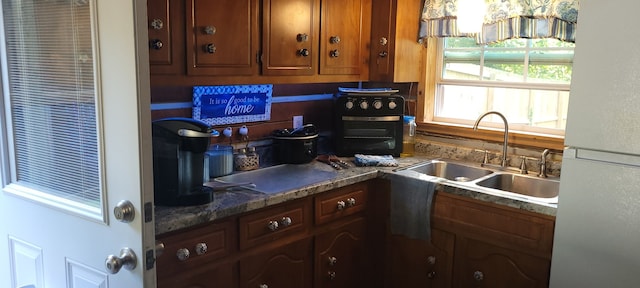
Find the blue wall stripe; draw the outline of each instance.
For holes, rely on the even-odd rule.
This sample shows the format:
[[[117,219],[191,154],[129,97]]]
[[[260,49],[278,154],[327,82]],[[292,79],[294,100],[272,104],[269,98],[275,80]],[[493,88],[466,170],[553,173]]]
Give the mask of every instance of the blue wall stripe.
[[[309,101],[330,100],[334,98],[334,94],[313,94],[311,95],[283,96],[277,97],[272,97],[272,103],[285,103],[300,102]],[[161,110],[180,109],[193,108],[193,102],[174,102],[172,103],[151,103],[151,111]]]

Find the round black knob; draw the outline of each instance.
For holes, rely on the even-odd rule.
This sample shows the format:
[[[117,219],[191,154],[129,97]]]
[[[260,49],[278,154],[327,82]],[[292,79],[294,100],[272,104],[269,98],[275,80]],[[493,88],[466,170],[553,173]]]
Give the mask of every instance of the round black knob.
[[[310,53],[308,49],[305,48],[298,50],[298,54],[304,57],[306,57],[310,55]]]
[[[150,40],[150,48],[154,49],[155,50],[160,50],[163,46],[163,42],[161,40],[157,39],[154,39]]]

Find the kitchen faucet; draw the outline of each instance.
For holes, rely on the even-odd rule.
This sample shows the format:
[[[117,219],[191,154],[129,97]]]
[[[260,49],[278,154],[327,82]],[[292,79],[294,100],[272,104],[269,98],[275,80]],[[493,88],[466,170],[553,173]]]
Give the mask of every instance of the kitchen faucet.
[[[504,123],[504,137],[503,150],[503,154],[501,162],[501,167],[507,167],[507,158],[508,136],[508,122],[504,115],[499,112],[495,111],[490,111],[485,113],[478,117],[472,129],[477,131],[478,125],[482,119],[486,116],[490,114],[494,114],[497,115],[502,118],[502,119]]]
[[[548,155],[549,151],[549,149],[545,149],[541,154],[540,165],[540,171],[538,175],[538,177],[545,178],[547,177],[546,168],[546,156]]]

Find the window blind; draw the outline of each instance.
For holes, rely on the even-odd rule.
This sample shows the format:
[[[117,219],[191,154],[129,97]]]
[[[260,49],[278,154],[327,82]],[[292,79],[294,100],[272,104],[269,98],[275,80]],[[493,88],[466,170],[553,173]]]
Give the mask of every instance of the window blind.
[[[13,182],[51,196],[96,208],[102,207],[96,105],[96,96],[91,13],[91,1],[71,0],[28,0],[22,1],[2,0],[8,72],[10,123],[12,128],[15,171]]]

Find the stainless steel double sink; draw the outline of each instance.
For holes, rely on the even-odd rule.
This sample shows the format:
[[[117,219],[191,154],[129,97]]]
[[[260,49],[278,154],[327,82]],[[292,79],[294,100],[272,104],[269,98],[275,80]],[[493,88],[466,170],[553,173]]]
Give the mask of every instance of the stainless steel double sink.
[[[430,161],[421,163],[405,168],[397,170],[396,173],[412,175],[427,180],[441,182],[445,182],[453,186],[460,187],[475,191],[522,200],[539,202],[551,204],[557,203],[559,191],[559,178],[542,178],[503,170],[477,166],[472,166],[472,164],[465,164],[442,160],[432,160]]]

